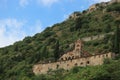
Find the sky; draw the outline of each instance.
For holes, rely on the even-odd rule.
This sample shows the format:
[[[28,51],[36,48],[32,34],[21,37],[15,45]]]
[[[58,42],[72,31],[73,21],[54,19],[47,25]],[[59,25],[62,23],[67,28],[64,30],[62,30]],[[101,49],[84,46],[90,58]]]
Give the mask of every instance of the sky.
[[[88,9],[88,7],[92,5],[93,4],[101,2],[106,2],[110,0],[0,0],[0,47],[4,47],[10,45],[11,45],[15,42],[23,39],[27,36],[32,36],[43,31],[46,27],[51,27],[53,24],[62,22],[63,21],[71,14],[75,11],[81,11]]]

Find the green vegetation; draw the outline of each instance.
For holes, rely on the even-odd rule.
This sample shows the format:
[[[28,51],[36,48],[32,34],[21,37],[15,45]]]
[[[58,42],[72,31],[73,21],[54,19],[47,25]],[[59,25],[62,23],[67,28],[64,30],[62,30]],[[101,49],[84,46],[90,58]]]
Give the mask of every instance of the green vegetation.
[[[56,62],[57,60],[58,58],[59,60],[59,52],[60,54],[59,47],[59,41],[56,41],[54,52],[54,57]]]
[[[120,12],[120,3],[113,3],[113,4],[107,7],[107,11],[109,12],[114,11]]]
[[[34,64],[41,63],[45,63],[49,61],[49,60],[53,61],[57,60],[60,56],[61,55],[70,50],[71,50],[70,44],[75,43],[73,42],[80,38],[87,37],[95,35],[104,34],[111,32],[113,32],[119,28],[115,23],[116,19],[120,20],[120,14],[118,8],[120,4],[120,3],[117,3],[117,5],[112,4],[104,8],[109,10],[103,13],[103,9],[99,9],[88,14],[85,12],[81,13],[77,19],[73,19],[71,18],[61,23],[56,24],[51,27],[46,28],[43,32],[39,33],[38,33],[32,37],[26,37],[23,41],[19,41],[11,45],[4,48],[0,48],[0,80],[62,80],[112,80],[120,80],[119,73],[120,75],[120,60],[114,60],[109,64],[105,64],[101,66],[89,67],[83,68],[79,67],[71,69],[73,70],[67,71],[66,71],[62,69],[52,72],[51,75],[45,75],[35,76],[32,71],[32,68]],[[84,50],[88,51],[92,54],[96,52],[96,53],[100,53],[112,51],[119,51],[120,53],[120,47],[118,48],[120,45],[116,45],[116,44],[120,44],[120,40],[118,38],[118,34],[117,32],[113,35],[106,35],[106,37],[100,40],[97,40],[85,42],[84,49]],[[117,36],[114,42],[114,35]],[[117,8],[115,7],[118,6]],[[114,7],[116,8],[111,8]],[[114,48],[115,50],[112,49]]]
[[[115,22],[116,24],[115,36],[114,45],[114,51],[116,54],[120,54],[120,37],[119,39],[120,33],[119,27],[120,23],[119,25],[120,21],[116,20],[118,21]]]

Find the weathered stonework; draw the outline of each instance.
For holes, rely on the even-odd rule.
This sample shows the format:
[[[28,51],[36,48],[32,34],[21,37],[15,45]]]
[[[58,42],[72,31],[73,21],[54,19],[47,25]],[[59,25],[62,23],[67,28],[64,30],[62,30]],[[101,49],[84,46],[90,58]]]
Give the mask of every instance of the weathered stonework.
[[[102,3],[95,4],[89,7],[88,12],[89,13],[90,13],[100,8],[100,7],[104,7],[108,5],[108,3],[106,2],[100,2]]]
[[[84,67],[89,65],[90,66],[100,65],[103,64],[104,59],[107,58],[112,58],[113,56],[113,54],[111,53],[107,53],[103,54],[97,55],[87,57],[72,59],[73,60],[68,60],[60,61],[52,63],[42,64],[38,64],[34,65],[33,70],[33,71],[36,75],[41,74],[45,74],[50,70],[56,70],[62,68],[66,70],[68,70],[76,66],[83,66]]]
[[[57,62],[47,63],[42,64],[38,64],[34,65],[33,70],[33,71],[36,75],[41,74],[45,74],[50,70],[55,70],[60,69],[62,68],[66,70],[70,70],[72,68],[76,66],[82,66],[84,67],[89,65],[90,66],[100,65],[103,64],[104,59],[109,58],[115,57],[114,56],[114,54],[110,52],[109,53],[99,54],[91,55],[87,52],[83,50],[82,51],[83,43],[81,40],[77,40],[75,43],[75,49],[72,51],[66,53],[62,56],[61,56]]]
[[[95,4],[91,6],[89,8],[88,14],[89,13],[96,10],[97,8],[96,4]]]
[[[108,3],[110,4],[118,2],[119,4],[120,0],[112,0]]]
[[[74,20],[80,16],[82,14],[79,12],[75,12],[71,14],[68,19],[74,19]]]
[[[104,7],[113,3],[119,3],[120,1],[120,0],[112,0],[108,2],[103,2],[96,4],[91,5],[89,8],[87,13],[90,13],[98,9],[100,8],[98,7]],[[104,9],[103,13],[105,11]]]

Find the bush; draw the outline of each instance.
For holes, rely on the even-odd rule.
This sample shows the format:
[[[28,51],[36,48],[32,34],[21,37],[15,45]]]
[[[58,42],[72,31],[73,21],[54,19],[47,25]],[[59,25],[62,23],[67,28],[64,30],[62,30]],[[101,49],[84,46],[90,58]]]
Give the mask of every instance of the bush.
[[[72,70],[72,73],[76,73],[79,72],[79,67],[75,66]]]

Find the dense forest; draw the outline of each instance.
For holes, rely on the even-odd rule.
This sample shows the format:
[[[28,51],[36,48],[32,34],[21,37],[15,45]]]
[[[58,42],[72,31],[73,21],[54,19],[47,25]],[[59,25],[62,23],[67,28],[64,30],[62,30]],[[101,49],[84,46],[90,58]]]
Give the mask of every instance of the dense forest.
[[[113,4],[102,7],[98,5],[99,7],[98,9],[89,13],[86,12],[89,10],[85,10],[82,12],[73,12],[80,15],[75,19],[74,18],[70,18],[60,23],[55,24],[51,27],[47,27],[43,32],[35,34],[35,35],[31,37],[29,36],[25,38],[21,41],[16,42],[12,45],[2,48],[0,48],[0,80],[120,80],[120,56],[119,58],[120,50],[120,37],[119,39],[120,33],[120,3],[113,3]],[[91,66],[83,67],[75,67],[69,71],[68,71],[61,69],[54,71],[49,72],[48,74],[36,76],[32,71],[32,69],[33,65],[39,63],[43,62],[47,62],[48,60],[55,61],[62,55],[66,52],[70,50],[71,50],[70,44],[74,43],[76,40],[81,38],[103,34],[114,32],[114,35],[108,34],[102,39],[98,40],[94,40],[85,42],[84,47],[85,50],[90,52],[92,55],[94,51],[95,52],[98,53],[113,52],[117,54],[117,56],[115,59],[111,60],[106,59],[103,65],[99,66],[89,67]]]

